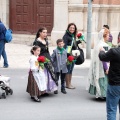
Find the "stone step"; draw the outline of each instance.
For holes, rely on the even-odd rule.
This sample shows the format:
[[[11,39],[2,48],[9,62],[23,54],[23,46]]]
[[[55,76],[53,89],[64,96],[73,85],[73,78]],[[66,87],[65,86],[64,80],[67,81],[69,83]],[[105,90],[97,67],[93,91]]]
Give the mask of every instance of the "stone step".
[[[12,43],[20,44],[31,45],[32,45],[35,39],[35,35],[21,34],[13,34],[13,38]],[[48,36],[49,45],[52,46],[51,40],[51,36]]]
[[[13,34],[13,38],[12,43],[19,44],[30,45],[31,47],[35,39],[35,35],[21,34]],[[51,36],[48,36],[48,38],[49,46],[56,46],[56,41],[54,45],[53,45],[53,41],[51,41]],[[79,47],[85,48],[86,46],[87,45],[83,43],[79,45],[81,46]]]

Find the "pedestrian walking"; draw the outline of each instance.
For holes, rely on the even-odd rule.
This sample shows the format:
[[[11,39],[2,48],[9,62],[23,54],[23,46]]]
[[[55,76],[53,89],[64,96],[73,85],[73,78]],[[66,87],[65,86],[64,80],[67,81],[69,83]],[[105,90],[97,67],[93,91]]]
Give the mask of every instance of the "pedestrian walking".
[[[31,54],[32,54],[29,61],[30,65],[30,69],[28,79],[27,91],[30,95],[32,100],[33,100],[37,102],[41,102],[40,98],[41,94],[45,93],[45,92],[47,89],[47,85],[44,72],[44,71],[45,70],[40,67],[37,58],[38,60],[38,56],[40,53],[40,47],[38,46],[33,46],[31,50]]]
[[[100,51],[99,56],[100,60],[109,62],[110,60],[110,66],[108,74],[108,80],[107,95],[106,101],[107,113],[107,120],[116,120],[116,117],[117,107],[119,103],[120,99],[120,42],[118,38],[118,47],[116,48],[112,48],[107,52],[106,53],[103,47],[100,48]]]
[[[6,45],[5,38],[6,28],[2,22],[1,23],[1,18],[0,21],[0,60],[2,55],[3,59],[4,59],[3,67],[5,68],[8,68],[9,65],[8,64],[7,55],[5,49],[5,43]]]
[[[65,76],[68,71],[67,68],[67,53],[65,49],[64,48],[64,43],[62,39],[58,39],[56,43],[57,43],[57,48],[54,50],[52,56],[51,54],[51,58],[53,63],[54,68],[57,78],[58,81],[60,76],[61,79],[61,91],[64,95],[65,94],[67,93],[65,89]]]

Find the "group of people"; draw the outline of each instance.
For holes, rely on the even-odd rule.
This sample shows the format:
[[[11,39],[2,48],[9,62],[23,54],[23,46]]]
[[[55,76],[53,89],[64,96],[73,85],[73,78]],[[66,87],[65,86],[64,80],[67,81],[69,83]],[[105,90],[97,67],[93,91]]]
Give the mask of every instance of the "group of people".
[[[71,51],[77,49],[78,45],[78,44],[82,42],[80,40],[76,41],[77,28],[75,24],[73,23],[69,23],[67,29],[62,39],[58,39],[56,42],[57,46],[55,50],[53,51],[52,55],[50,55],[49,50],[47,36],[47,29],[44,27],[40,28],[37,33],[36,36],[33,46],[30,52],[31,52],[31,56],[29,61],[30,65],[30,68],[28,78],[27,91],[30,95],[32,100],[36,101],[37,102],[41,102],[40,98],[41,96],[53,91],[55,93],[53,94],[58,94],[58,81],[60,76],[61,82],[61,92],[66,95],[66,88],[71,89],[75,89],[75,88],[71,83],[72,78],[72,74],[74,67],[74,62],[70,63],[72,64],[67,64],[67,58],[71,55]],[[107,120],[116,120],[116,114],[118,102],[120,107],[120,33],[119,31],[118,40],[118,46],[113,45],[112,42],[113,37],[110,33],[108,25],[104,25],[102,29],[100,31],[98,35],[98,39],[96,41],[96,45],[94,46],[92,59],[91,60],[91,65],[89,71],[88,77],[89,83],[89,90],[88,90],[90,94],[95,95],[96,99],[105,99],[107,104]],[[4,59],[4,63],[3,67],[5,68],[9,67],[6,54],[5,49],[5,35],[6,29],[4,25],[0,19],[0,59],[2,55]],[[38,56],[43,56],[49,60],[49,62],[44,63],[44,67],[41,67],[38,61]],[[72,46],[70,52],[68,52],[68,46]]]
[[[37,33],[36,36],[33,46],[31,50],[31,55],[29,63],[30,63],[30,69],[28,79],[27,91],[30,95],[32,100],[37,101],[35,102],[40,102],[40,96],[47,94],[52,91],[54,91],[54,94],[58,94],[58,81],[60,76],[61,82],[61,91],[64,95],[65,94],[67,93],[65,88],[71,89],[75,89],[75,87],[71,85],[72,73],[74,66],[75,63],[73,61],[71,64],[67,64],[67,57],[71,55],[71,51],[77,49],[78,44],[82,42],[80,40],[76,41],[77,28],[75,24],[74,23],[70,23],[68,26],[64,36],[63,35],[63,39],[58,39],[56,42],[57,46],[55,50],[54,49],[52,55],[50,55],[48,46],[47,35],[47,29],[44,27],[40,28]],[[43,56],[49,60],[49,62],[45,63],[44,64],[44,68],[41,68],[37,59],[38,59],[39,56]],[[71,48],[70,52],[67,52],[67,46],[71,46]],[[66,85],[65,83],[66,81]]]
[[[96,45],[94,46],[92,59],[91,60],[91,65],[89,71],[88,79],[89,83],[89,90],[88,90],[90,94],[95,95],[96,99],[105,100],[106,100],[107,114],[107,120],[116,120],[116,115],[118,103],[119,105],[120,106],[120,32],[118,35],[118,46],[113,45],[112,42],[112,37],[109,30],[109,26],[108,25],[104,25],[98,35],[98,41],[96,41]],[[120,107],[119,108],[120,111]]]

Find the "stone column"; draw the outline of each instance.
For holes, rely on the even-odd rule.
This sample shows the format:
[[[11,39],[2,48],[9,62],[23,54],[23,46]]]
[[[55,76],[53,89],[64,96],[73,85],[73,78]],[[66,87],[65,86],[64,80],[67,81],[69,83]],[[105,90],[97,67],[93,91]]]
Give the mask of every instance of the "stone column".
[[[91,35],[92,33],[91,40],[91,48],[93,48],[96,43],[96,42],[98,38],[98,33],[99,29],[98,31],[99,20],[99,16],[98,12],[99,14],[100,5],[96,4],[93,4],[92,7],[92,28],[91,33],[92,31]],[[84,29],[83,30],[86,38],[87,34],[87,26],[88,12],[87,11],[88,5],[85,5],[83,12],[85,13],[83,13],[84,15],[84,20],[83,18],[84,23],[83,21],[84,25],[83,26]]]
[[[64,34],[68,24],[68,0],[54,0],[54,22],[53,29],[51,33],[51,41],[53,45],[56,45],[56,41],[58,38],[62,38]]]
[[[110,5],[108,11],[108,24],[110,28],[110,31],[113,37],[113,44],[117,44],[117,40],[118,34],[120,31],[120,5]]]
[[[82,4],[69,4],[68,9],[69,7],[69,20],[68,20],[70,24],[71,22],[75,23],[78,29],[78,31],[84,32],[83,31],[83,22],[84,24],[83,17],[83,13],[84,5]]]
[[[100,22],[99,19],[99,15],[100,5],[96,4],[94,4],[93,7],[92,20],[92,43],[91,41],[92,45],[92,49],[95,44],[96,46],[96,44],[98,40],[98,36],[99,28],[98,27],[100,23],[98,22]]]
[[[98,30],[99,32],[102,28],[104,24],[109,24],[107,22],[108,18],[107,15],[109,7],[109,5],[100,5],[100,10],[98,14],[99,15],[98,24]]]
[[[83,0],[69,0],[69,4],[83,4]]]
[[[0,17],[3,23],[4,23],[7,28],[9,27],[9,0],[0,0]]]

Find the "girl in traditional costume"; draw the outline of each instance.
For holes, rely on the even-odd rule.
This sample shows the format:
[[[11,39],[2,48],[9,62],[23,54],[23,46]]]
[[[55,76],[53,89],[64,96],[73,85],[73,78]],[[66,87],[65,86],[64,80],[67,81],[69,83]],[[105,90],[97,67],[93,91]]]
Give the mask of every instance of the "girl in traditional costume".
[[[28,79],[27,91],[30,95],[32,100],[37,101],[35,102],[40,102],[40,97],[38,97],[42,94],[44,94],[47,89],[47,85],[44,72],[44,71],[45,70],[40,67],[37,58],[38,60],[38,56],[40,53],[40,47],[38,46],[33,46],[31,50],[31,54],[32,54],[29,61],[30,65],[30,69]]]

